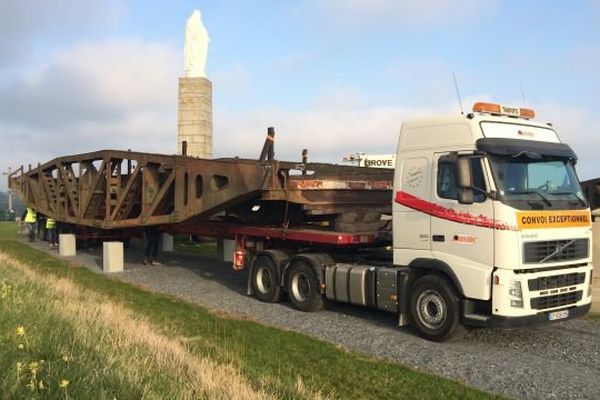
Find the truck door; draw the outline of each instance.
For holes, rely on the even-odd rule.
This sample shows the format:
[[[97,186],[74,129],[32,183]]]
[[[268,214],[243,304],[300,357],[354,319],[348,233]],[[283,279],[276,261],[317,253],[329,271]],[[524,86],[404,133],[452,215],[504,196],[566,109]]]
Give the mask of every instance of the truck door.
[[[399,265],[408,265],[413,259],[421,257],[430,257],[430,217],[427,212],[430,203],[431,187],[430,179],[431,173],[431,158],[421,157],[400,159],[396,170],[394,186],[396,190],[393,211],[394,264]]]
[[[456,168],[457,154],[436,153],[433,160],[431,202],[431,249],[435,258],[447,264],[458,279],[466,296],[485,300],[489,299],[490,293],[489,287],[494,254],[494,218],[493,201],[486,196],[487,184],[485,177],[483,159],[469,155],[474,189],[472,204],[459,204]]]

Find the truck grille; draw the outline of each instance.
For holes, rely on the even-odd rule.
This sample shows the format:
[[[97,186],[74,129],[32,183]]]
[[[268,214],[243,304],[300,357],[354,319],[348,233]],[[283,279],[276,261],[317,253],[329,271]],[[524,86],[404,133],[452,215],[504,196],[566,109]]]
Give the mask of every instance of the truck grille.
[[[588,257],[588,252],[589,242],[586,237],[581,239],[570,239],[562,240],[542,241],[528,242],[524,244],[524,263],[531,263],[567,261],[581,259]]]
[[[580,273],[571,273],[567,274],[543,277],[528,280],[528,286],[530,291],[534,291],[552,289],[564,287],[572,286],[584,283],[585,279],[585,271]]]
[[[530,301],[530,305],[531,309],[536,309],[541,310],[564,306],[570,305],[575,303],[581,300],[583,292],[581,291],[575,291],[573,292],[565,293],[549,296],[532,298]]]

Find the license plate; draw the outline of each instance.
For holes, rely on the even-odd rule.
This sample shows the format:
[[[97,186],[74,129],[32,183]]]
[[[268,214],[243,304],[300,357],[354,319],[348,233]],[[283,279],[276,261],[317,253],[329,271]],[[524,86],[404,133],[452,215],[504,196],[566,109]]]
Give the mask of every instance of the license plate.
[[[562,311],[550,312],[548,315],[549,322],[550,321],[557,320],[567,318],[569,314],[569,310],[564,310]]]

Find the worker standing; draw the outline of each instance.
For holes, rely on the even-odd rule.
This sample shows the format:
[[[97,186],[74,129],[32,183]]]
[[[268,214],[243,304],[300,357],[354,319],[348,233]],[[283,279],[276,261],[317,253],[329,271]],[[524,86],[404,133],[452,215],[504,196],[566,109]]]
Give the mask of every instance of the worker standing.
[[[28,232],[29,240],[31,242],[35,241],[36,228],[37,220],[37,213],[32,207],[27,207],[24,213],[22,218],[26,224]]]
[[[50,246],[51,248],[56,247],[58,247],[58,232],[57,225],[55,220],[49,217],[47,217],[46,222],[46,227],[47,237],[50,242]]]
[[[46,227],[46,216],[38,211],[37,216],[37,234],[38,238],[44,241],[48,240],[47,236]]]
[[[159,229],[155,226],[146,226],[144,230],[146,242],[146,250],[144,260],[144,265],[160,265],[160,263],[156,260],[158,252],[160,233]]]

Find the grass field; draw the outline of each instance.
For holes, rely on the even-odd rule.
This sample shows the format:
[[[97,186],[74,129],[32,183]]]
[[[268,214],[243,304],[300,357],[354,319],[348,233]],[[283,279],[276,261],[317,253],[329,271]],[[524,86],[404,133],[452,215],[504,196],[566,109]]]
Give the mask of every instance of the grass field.
[[[594,320],[596,321],[600,321],[600,313],[595,312],[591,312],[584,317],[587,319]]]
[[[184,235],[179,235],[175,237],[174,245],[176,251],[195,254],[199,255],[217,257],[217,248],[215,242],[194,242],[190,240],[188,236]]]
[[[174,298],[152,293],[57,259],[12,239],[17,226],[0,222],[0,398],[145,399],[254,399],[282,398],[291,399],[328,398],[359,399],[484,399],[496,397],[470,388],[460,383],[415,371],[399,365],[375,360],[302,335],[265,326],[249,321],[225,318]]]

